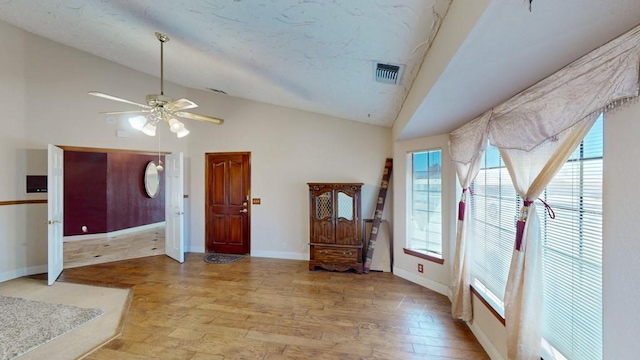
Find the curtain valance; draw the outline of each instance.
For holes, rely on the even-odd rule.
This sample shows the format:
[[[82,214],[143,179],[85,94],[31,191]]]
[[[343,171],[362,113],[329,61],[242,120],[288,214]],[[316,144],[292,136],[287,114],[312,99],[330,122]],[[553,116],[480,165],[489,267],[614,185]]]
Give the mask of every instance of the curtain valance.
[[[617,105],[621,100],[639,96],[640,36],[640,25],[575,61],[549,77],[516,95],[512,98],[454,131],[450,135],[450,149],[453,161],[461,163],[469,163],[475,155],[482,152],[485,146],[483,140],[488,136],[492,145],[502,148],[529,151],[547,140],[556,136],[582,120],[589,119],[589,115],[603,111],[609,107]]]
[[[468,164],[476,157],[482,154],[486,147],[489,127],[489,120],[493,112],[490,110],[463,126],[450,133],[449,147],[453,161],[462,164]]]

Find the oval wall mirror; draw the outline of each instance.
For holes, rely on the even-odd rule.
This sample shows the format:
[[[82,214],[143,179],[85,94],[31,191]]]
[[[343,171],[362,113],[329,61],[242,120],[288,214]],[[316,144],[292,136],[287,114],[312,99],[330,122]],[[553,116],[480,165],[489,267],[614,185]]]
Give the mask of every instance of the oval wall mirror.
[[[144,183],[146,192],[149,197],[154,198],[158,195],[160,186],[160,182],[159,175],[156,164],[152,161],[147,164],[145,171],[144,178]]]

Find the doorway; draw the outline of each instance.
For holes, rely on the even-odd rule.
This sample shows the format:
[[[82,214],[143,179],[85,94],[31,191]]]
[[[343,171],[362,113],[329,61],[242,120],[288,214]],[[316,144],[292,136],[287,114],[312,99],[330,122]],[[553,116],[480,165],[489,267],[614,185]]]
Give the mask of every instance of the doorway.
[[[63,267],[68,268],[149,256],[166,254],[182,263],[184,238],[182,228],[183,201],[182,184],[183,163],[182,154],[175,154],[129,150],[60,146],[64,151],[64,188],[70,191],[64,195],[64,229],[66,237],[63,244]],[[146,175],[150,161],[159,161],[165,162],[165,175],[159,178],[159,192],[153,197],[146,189]]]
[[[250,200],[250,152],[233,152],[231,153],[206,153],[205,194],[205,219],[206,223],[205,232],[205,248],[207,252],[213,252],[235,254],[250,254],[250,217],[251,213],[249,204]]]

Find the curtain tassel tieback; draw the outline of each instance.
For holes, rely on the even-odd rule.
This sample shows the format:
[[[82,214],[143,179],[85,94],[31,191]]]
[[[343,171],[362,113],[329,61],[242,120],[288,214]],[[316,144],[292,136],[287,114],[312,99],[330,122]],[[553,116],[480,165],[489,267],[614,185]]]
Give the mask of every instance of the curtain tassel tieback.
[[[466,193],[468,189],[470,195],[473,195],[473,190],[470,188],[463,188],[462,190],[462,194],[461,199],[459,203],[458,216],[458,220],[460,221],[464,221],[464,217],[466,205]]]
[[[517,251],[521,251],[522,242],[524,231],[525,226],[528,215],[528,210],[531,205],[535,202],[530,200],[525,200],[524,205],[521,211],[521,214],[517,222],[516,227],[516,237],[515,248]],[[544,205],[546,210],[548,214],[551,219],[555,219],[555,213],[549,204],[542,199],[538,198]]]

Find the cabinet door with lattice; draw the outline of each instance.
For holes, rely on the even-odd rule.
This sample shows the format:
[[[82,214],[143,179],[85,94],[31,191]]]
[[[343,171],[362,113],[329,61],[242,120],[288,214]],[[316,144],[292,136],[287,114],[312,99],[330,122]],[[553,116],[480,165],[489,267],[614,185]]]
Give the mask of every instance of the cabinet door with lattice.
[[[324,243],[331,244],[335,243],[335,237],[334,208],[334,199],[332,188],[323,187],[311,192],[311,214],[312,218],[311,225],[312,227],[311,232],[312,236],[311,241],[313,243]]]

